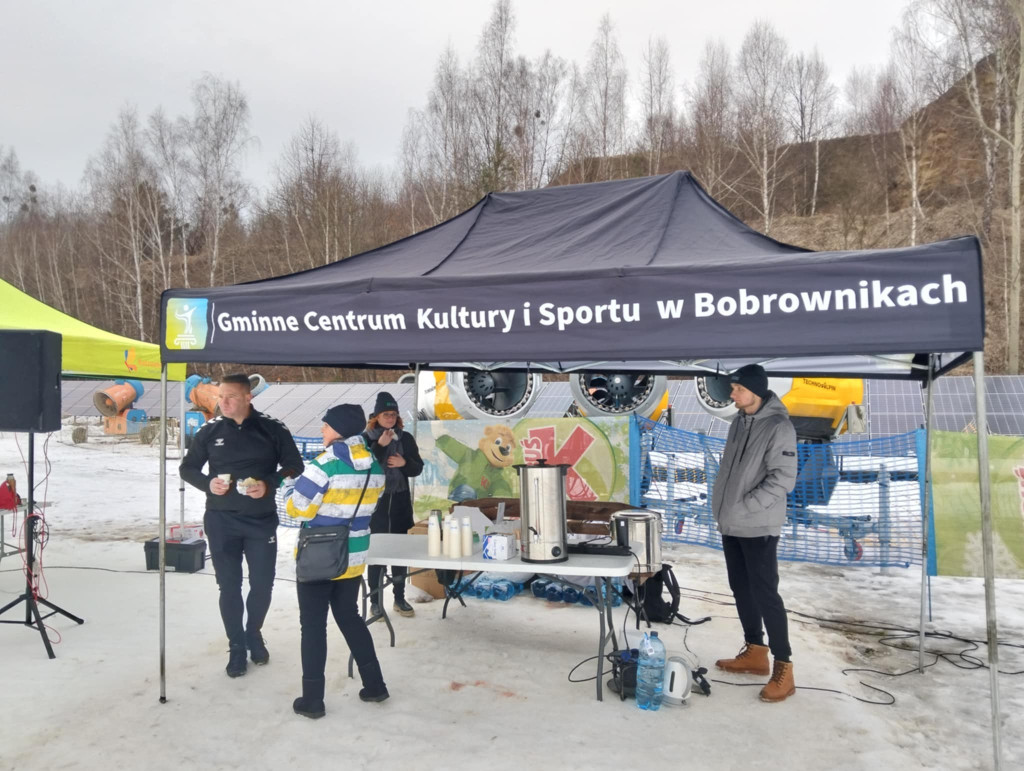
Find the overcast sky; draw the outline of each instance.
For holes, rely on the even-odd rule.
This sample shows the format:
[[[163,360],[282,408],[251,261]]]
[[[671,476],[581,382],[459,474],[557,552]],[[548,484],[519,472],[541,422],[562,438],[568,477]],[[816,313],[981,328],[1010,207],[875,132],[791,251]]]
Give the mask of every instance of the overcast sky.
[[[251,132],[260,139],[246,160],[248,180],[266,189],[281,150],[306,117],[315,116],[356,147],[362,165],[390,168],[397,158],[408,109],[423,106],[436,63],[449,42],[465,64],[470,60],[494,4],[486,0],[162,0],[0,0],[0,148],[14,148],[24,169],[34,171],[44,184],[79,185],[88,158],[97,153],[120,108],[133,104],[143,118],[160,105],[171,116],[190,113],[190,88],[204,70],[239,83],[251,106]],[[840,89],[852,67],[882,66],[887,59],[891,31],[907,3],[903,0],[862,0],[848,4],[826,0],[514,0],[517,52],[533,60],[546,50],[584,66],[602,14],[610,13],[632,82],[639,74],[642,49],[650,37],[663,36],[669,43],[678,91],[691,79],[706,40],[722,39],[735,54],[750,24],[760,17],[771,21],[794,50],[820,49]]]

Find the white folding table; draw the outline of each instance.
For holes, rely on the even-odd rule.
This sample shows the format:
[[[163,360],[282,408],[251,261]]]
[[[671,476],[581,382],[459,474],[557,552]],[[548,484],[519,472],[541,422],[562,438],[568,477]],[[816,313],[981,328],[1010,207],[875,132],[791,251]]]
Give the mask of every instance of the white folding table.
[[[612,615],[612,579],[627,577],[636,565],[636,557],[629,555],[571,554],[564,562],[525,562],[519,557],[501,561],[484,559],[481,553],[459,558],[435,557],[428,556],[427,535],[372,534],[366,565],[406,567],[417,570],[449,570],[467,574],[490,573],[516,573],[529,572],[550,575],[591,577],[600,583],[602,591],[598,591],[595,606],[600,618],[600,632],[597,660],[596,692],[598,701],[602,700],[602,684],[606,643],[610,639],[614,650],[618,650]],[[368,620],[368,625],[381,618],[389,629],[392,648],[395,644],[395,632],[382,602],[378,602],[382,615]],[[442,617],[446,617],[448,603],[453,598],[463,601],[458,592],[446,586],[446,597]],[[386,572],[381,571],[380,585],[376,589],[377,597],[383,597],[383,589],[387,585]],[[348,673],[352,676],[352,660],[350,656]]]

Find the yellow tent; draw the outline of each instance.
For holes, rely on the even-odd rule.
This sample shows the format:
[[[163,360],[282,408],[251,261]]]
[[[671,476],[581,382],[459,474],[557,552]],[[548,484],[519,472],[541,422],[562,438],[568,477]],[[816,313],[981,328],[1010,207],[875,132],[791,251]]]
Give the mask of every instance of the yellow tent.
[[[24,293],[0,278],[0,329],[53,331],[62,335],[62,374],[71,377],[127,378],[145,380],[159,380],[161,371],[159,346],[110,333],[57,310]],[[184,364],[169,364],[168,379],[178,381],[185,380],[186,368]]]

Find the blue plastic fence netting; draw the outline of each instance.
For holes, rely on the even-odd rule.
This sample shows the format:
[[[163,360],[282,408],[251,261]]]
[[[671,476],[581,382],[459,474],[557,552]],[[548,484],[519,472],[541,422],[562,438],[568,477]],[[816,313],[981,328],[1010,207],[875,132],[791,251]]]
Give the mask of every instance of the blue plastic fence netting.
[[[795,490],[788,496],[787,519],[778,547],[779,559],[827,564],[885,567],[921,564],[923,460],[917,456],[918,430],[904,434],[868,440],[798,445],[798,478]],[[721,549],[721,538],[712,514],[710,498],[725,440],[636,417],[631,429],[631,503],[662,513],[663,539],[667,542],[691,543]]]
[[[324,449],[322,437],[308,437],[294,436],[295,443],[304,460],[308,461],[318,456]],[[284,495],[284,487],[279,487],[275,498],[279,525],[287,527],[300,527],[304,521],[289,516],[286,512],[286,505]]]

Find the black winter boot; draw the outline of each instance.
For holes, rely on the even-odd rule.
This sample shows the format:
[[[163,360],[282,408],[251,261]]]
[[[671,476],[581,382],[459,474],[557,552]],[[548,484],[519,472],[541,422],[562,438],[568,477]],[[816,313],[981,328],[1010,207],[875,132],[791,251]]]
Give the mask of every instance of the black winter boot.
[[[293,701],[293,709],[296,714],[312,719],[322,718],[326,713],[323,699],[325,687],[325,678],[314,679],[302,678],[302,685],[303,695]]]
[[[229,661],[226,667],[226,672],[229,677],[236,678],[245,675],[247,670],[247,650],[245,645],[241,643],[232,643],[229,647]]]
[[[260,666],[268,663],[271,658],[261,634],[258,632],[254,634],[251,633],[247,634],[247,641],[248,647],[253,663]]]
[[[375,657],[372,662],[364,666],[359,666],[360,676],[364,687],[359,692],[359,699],[365,702],[381,702],[389,698],[389,693],[383,680],[382,672],[378,661]]]

